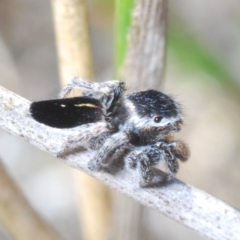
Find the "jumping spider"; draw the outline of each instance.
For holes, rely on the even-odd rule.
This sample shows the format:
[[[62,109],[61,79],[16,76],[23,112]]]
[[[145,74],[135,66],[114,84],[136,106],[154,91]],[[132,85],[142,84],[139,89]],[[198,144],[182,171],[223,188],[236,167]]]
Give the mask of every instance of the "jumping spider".
[[[31,114],[34,119],[49,126],[61,128],[69,128],[93,122],[103,121],[107,122],[107,129],[97,137],[90,139],[89,143],[89,147],[97,151],[93,159],[88,162],[88,168],[93,171],[98,171],[102,170],[107,171],[113,166],[117,167],[124,158],[124,164],[128,170],[136,170],[140,176],[140,186],[145,187],[156,185],[161,182],[171,180],[177,172],[179,168],[178,159],[185,162],[189,156],[189,151],[187,146],[181,141],[173,140],[172,133],[180,130],[183,123],[183,118],[180,105],[164,93],[153,90],[134,92],[124,96],[125,86],[124,82],[112,81],[108,81],[101,83],[95,83],[79,78],[73,78],[71,82],[65,86],[60,95],[62,99],[42,101],[32,103],[30,109]],[[168,172],[167,177],[156,182],[153,181],[154,175],[154,170],[153,166],[161,162],[165,163]],[[82,91],[81,97],[70,98],[66,98],[74,88],[80,88]]]

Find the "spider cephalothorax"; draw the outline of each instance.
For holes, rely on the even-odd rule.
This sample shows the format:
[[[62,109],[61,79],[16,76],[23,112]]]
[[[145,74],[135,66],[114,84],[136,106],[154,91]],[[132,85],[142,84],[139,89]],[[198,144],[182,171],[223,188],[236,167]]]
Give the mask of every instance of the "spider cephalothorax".
[[[62,90],[61,97],[65,98],[71,91],[75,87],[82,89],[82,97],[70,98],[45,101],[32,103],[30,111],[33,117],[40,122],[53,127],[67,128],[79,125],[86,124],[89,118],[89,122],[94,122],[103,121],[107,122],[107,128],[100,135],[89,140],[89,148],[97,150],[94,158],[89,161],[88,166],[92,171],[108,170],[113,166],[117,167],[123,159],[127,169],[137,171],[140,176],[140,186],[152,186],[158,183],[153,181],[154,171],[152,167],[160,162],[164,162],[167,166],[168,174],[166,180],[170,180],[177,172],[179,167],[177,160],[186,161],[189,155],[189,151],[186,145],[181,141],[177,141],[170,137],[170,134],[180,130],[183,123],[183,118],[180,105],[167,95],[155,90],[151,90],[136,92],[123,96],[125,90],[125,86],[123,82],[113,81],[109,81],[101,83],[93,83],[79,78],[75,78]],[[64,126],[64,118],[67,112],[72,116]],[[54,105],[56,109],[51,108]],[[76,113],[73,112],[76,108]],[[48,113],[48,107],[50,112]]]
[[[146,145],[151,144],[164,139],[169,134],[174,131],[179,131],[183,120],[181,110],[178,104],[173,101],[170,97],[160,92],[153,90],[148,90],[146,91],[136,92],[128,95],[116,103],[111,114],[110,128],[112,128],[116,131],[123,131],[128,133],[131,138],[131,142],[135,145]]]

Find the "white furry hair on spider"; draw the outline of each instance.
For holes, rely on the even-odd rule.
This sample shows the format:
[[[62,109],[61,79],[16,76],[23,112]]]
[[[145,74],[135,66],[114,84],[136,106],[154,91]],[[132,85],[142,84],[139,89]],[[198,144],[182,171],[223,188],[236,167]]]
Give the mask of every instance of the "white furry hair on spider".
[[[179,140],[174,140],[172,133],[180,131],[183,123],[183,117],[180,105],[167,95],[161,92],[154,90],[149,90],[130,93],[125,95],[125,83],[118,81],[108,81],[100,83],[93,82],[75,77],[71,82],[64,87],[60,95],[61,99],[36,102],[31,104],[30,111],[34,119],[51,127],[66,128],[102,121],[107,123],[106,129],[88,141],[88,148],[96,151],[94,158],[89,160],[88,164],[88,168],[93,171],[102,171],[115,172],[120,170],[124,167],[128,170],[138,173],[139,177],[139,182],[141,187],[152,187],[160,185],[164,182],[172,180],[179,169],[179,165],[178,160],[185,161],[189,158],[189,150],[186,144]],[[157,182],[154,177],[155,171],[154,166],[160,163],[165,163],[167,170],[167,175],[163,178],[159,178]],[[80,88],[82,91],[82,95],[75,98],[67,98],[74,88]],[[74,144],[72,141],[70,149],[74,151]]]

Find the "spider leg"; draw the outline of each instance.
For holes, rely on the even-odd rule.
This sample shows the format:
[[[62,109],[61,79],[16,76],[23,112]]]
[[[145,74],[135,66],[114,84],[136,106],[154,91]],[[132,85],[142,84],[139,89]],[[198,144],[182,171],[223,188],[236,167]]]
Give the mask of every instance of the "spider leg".
[[[165,155],[164,153],[165,158],[164,160],[166,164],[167,167],[167,171],[168,173],[165,179],[165,181],[170,181],[174,179],[175,175],[178,171],[179,170],[179,166],[176,156],[172,154],[169,150],[165,150]]]
[[[71,80],[68,84],[64,86],[63,90],[60,93],[60,98],[64,98],[68,97],[72,90],[76,88],[78,88],[82,89],[82,91],[81,95],[84,96],[91,97],[99,100],[107,110],[120,98],[125,90],[125,84],[122,82],[117,81],[113,80],[97,83],[99,82],[93,82],[77,77],[75,77],[71,79]]]
[[[126,148],[128,141],[128,137],[126,133],[124,132],[119,132],[112,135],[108,138],[105,141],[103,145],[98,151],[93,159],[90,160],[88,164],[88,168],[93,171],[98,171],[102,169],[107,168],[110,166],[113,161],[112,155],[113,156],[117,149],[121,149],[124,145]]]
[[[131,145],[124,143],[114,150],[111,153],[108,159],[108,163],[107,164],[103,164],[101,165],[101,169],[106,172],[108,172],[112,174],[115,174],[124,168],[124,157],[130,152],[131,146]]]
[[[98,150],[104,143],[106,139],[110,136],[110,132],[108,130],[107,132],[103,132],[103,133],[96,137],[93,137],[89,142],[90,148],[94,150]]]
[[[140,186],[143,187],[151,186],[153,184],[154,172],[152,166],[159,162],[160,160],[159,155],[160,157],[160,152],[158,148],[154,146],[142,146],[144,147],[139,147],[135,150],[131,151],[126,157],[125,160],[127,169],[133,170],[133,169],[137,170],[140,176]]]
[[[180,141],[169,141],[171,142],[167,142],[157,143],[157,144],[161,150],[162,149],[164,152],[163,157],[164,155],[164,160],[167,166],[167,170],[168,174],[166,178],[166,181],[168,181],[172,180],[179,169],[179,164],[177,160],[186,161],[188,158],[190,154],[190,152],[187,146],[184,142]]]
[[[177,140],[179,141],[174,141],[168,144],[171,146],[173,154],[177,157],[175,158],[177,158],[182,161],[184,161],[188,160],[189,156],[190,156],[190,152],[188,147],[183,141]]]
[[[155,157],[154,156],[154,161],[152,157],[145,152],[140,152],[134,151],[129,154],[126,158],[126,167],[129,169],[133,169],[137,170],[137,171],[140,176],[140,181],[139,183],[140,187],[157,187],[166,182],[166,177],[164,173],[157,169],[153,167],[152,167],[156,162],[157,158]],[[160,161],[163,160],[161,155],[160,153],[157,163]]]
[[[165,182],[170,181],[174,178],[175,174],[177,173],[179,169],[179,165],[174,150],[176,146],[176,141],[169,142],[163,141],[157,142],[154,146],[158,148],[160,152],[159,158],[159,162],[160,160],[164,162],[167,168],[167,174],[165,178],[164,179]]]
[[[89,90],[89,91],[94,89],[94,83],[90,81],[77,77],[73,77],[69,83],[63,87],[63,88],[59,95],[60,95],[60,98],[64,98],[67,97],[74,88],[81,88]]]
[[[187,159],[188,148],[182,142],[178,141],[167,142],[165,141],[160,141],[153,145],[150,145],[139,147],[129,153],[125,159],[127,169],[133,170],[134,169],[139,171],[140,177],[140,187],[150,187],[157,186],[162,183],[172,180],[179,169],[179,165],[177,159]],[[167,174],[164,178],[158,174],[161,172],[155,170],[152,166],[153,166],[161,162],[165,162],[167,169]],[[185,149],[182,152],[181,149]],[[157,174],[160,176],[155,176]]]
[[[62,151],[57,154],[57,157],[64,157],[70,154],[75,154],[73,153],[89,150],[94,150],[94,148],[97,144],[101,144],[101,137],[102,137],[108,134],[108,130],[107,125],[105,122],[99,122],[97,123],[93,123],[87,124],[85,125],[85,129],[83,130],[82,126],[79,126],[79,132],[76,127],[74,131],[70,136],[69,136],[67,140],[64,144],[62,148]],[[94,140],[96,141],[94,144]]]

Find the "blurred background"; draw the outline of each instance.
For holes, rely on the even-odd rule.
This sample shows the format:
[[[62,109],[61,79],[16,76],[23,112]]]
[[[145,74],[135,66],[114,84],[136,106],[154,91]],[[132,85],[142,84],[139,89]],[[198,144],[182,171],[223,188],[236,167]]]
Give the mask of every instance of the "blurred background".
[[[191,151],[191,159],[180,167],[178,178],[185,182],[205,191],[235,207],[240,209],[240,66],[240,2],[236,0],[227,1],[223,0],[177,0],[169,0],[168,31],[166,65],[163,90],[177,99],[183,106],[185,117],[185,126],[178,137],[183,139],[189,144]],[[0,84],[12,91],[17,93],[31,101],[56,98],[60,90],[54,34],[52,12],[50,1],[0,0]],[[50,222],[62,235],[66,240],[75,240],[80,239],[79,222],[76,209],[76,199],[71,169],[62,162],[35,148],[22,139],[11,136],[1,130],[0,141],[0,155],[6,168],[37,212]],[[96,76],[96,80],[106,80],[113,79],[114,51],[114,1],[108,0],[88,0],[90,28]],[[205,239],[194,232],[150,209],[144,208],[143,221],[147,239]],[[0,240],[11,240],[3,226],[0,226]]]

